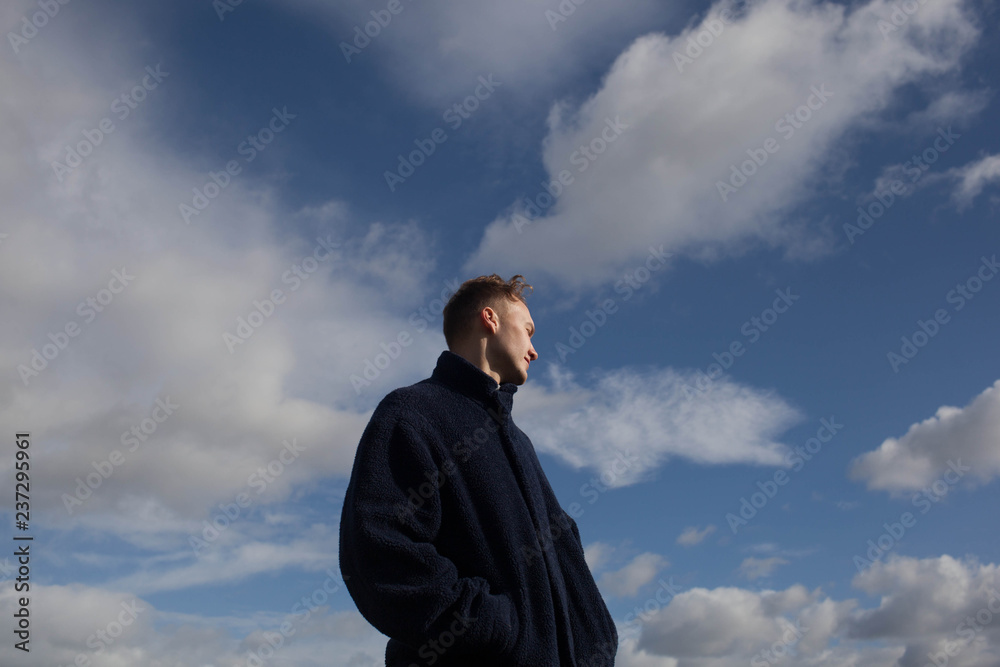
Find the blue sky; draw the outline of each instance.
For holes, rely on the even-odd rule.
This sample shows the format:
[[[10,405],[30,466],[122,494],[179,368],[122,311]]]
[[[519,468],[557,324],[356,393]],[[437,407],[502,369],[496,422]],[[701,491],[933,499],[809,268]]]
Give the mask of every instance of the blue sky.
[[[339,577],[337,550],[341,503],[360,433],[385,393],[428,377],[445,345],[439,311],[456,284],[481,274],[525,275],[539,358],[514,400],[514,420],[528,434],[563,507],[577,518],[592,571],[623,636],[616,663],[628,667],[728,665],[981,666],[1000,664],[998,546],[989,510],[1000,502],[1000,375],[997,370],[1000,143],[995,117],[999,46],[995,2],[859,2],[581,3],[336,2],[179,2],[155,6],[15,1],[3,6],[0,214],[0,350],[9,378],[0,388],[0,420],[6,434],[31,433],[31,654],[4,640],[0,661],[14,665],[129,665],[382,665],[386,639],[360,616]],[[5,557],[0,603],[7,619],[18,608],[13,557]],[[9,446],[0,466],[13,479],[16,447]],[[13,527],[14,500],[0,509]]]

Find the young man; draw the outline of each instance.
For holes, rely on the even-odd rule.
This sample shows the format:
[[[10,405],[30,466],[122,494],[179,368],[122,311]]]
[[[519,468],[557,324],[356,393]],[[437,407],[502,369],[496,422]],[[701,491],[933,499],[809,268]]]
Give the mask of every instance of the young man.
[[[617,629],[585,561],[577,523],[560,507],[528,438],[514,423],[510,415],[513,395],[526,380],[530,363],[539,357],[531,342],[535,327],[521,293],[527,286],[519,274],[507,281],[495,274],[468,280],[451,298],[443,311],[443,329],[449,349],[442,352],[429,379],[392,391],[380,402],[362,436],[344,502],[340,528],[340,566],[347,587],[363,616],[389,638],[385,660],[388,667],[459,666],[607,667],[613,665],[618,643]]]

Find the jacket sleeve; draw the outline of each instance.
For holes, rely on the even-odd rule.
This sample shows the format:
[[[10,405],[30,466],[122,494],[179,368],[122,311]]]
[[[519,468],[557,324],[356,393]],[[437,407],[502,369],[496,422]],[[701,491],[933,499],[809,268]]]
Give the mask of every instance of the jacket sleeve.
[[[501,655],[512,653],[519,628],[516,608],[509,594],[492,590],[484,577],[461,577],[454,563],[437,551],[433,542],[441,524],[440,484],[447,483],[448,466],[435,464],[430,445],[403,417],[377,420],[375,416],[361,438],[344,502],[340,528],[340,566],[346,585],[363,616],[379,631],[420,651],[429,651],[430,642],[445,639],[449,652]]]

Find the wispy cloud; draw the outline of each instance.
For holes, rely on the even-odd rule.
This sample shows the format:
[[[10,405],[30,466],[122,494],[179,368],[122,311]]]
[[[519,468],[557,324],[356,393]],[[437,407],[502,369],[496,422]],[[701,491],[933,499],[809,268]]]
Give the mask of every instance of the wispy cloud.
[[[705,538],[716,530],[716,526],[711,524],[700,530],[696,526],[685,528],[682,532],[675,541],[683,546],[693,546],[701,543]]]

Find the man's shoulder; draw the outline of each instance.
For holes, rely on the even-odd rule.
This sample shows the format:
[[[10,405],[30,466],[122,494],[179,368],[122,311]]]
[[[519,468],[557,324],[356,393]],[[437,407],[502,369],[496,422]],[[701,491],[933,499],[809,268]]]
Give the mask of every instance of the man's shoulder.
[[[402,402],[422,401],[430,397],[436,397],[446,393],[454,393],[451,388],[439,382],[433,378],[429,377],[412,384],[396,388],[387,394],[384,400],[392,400]]]
[[[410,385],[396,388],[389,392],[380,402],[376,408],[372,418],[381,420],[390,419],[411,419],[416,415],[426,415],[430,409],[453,400],[459,395],[453,390],[429,377]]]
[[[381,442],[391,438],[394,431],[400,428],[413,435],[432,441],[440,440],[448,429],[455,426],[455,414],[462,411],[456,409],[455,400],[461,398],[460,394],[447,386],[429,378],[413,384],[396,388],[384,396],[373,412],[362,437],[362,442],[370,441]]]

